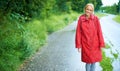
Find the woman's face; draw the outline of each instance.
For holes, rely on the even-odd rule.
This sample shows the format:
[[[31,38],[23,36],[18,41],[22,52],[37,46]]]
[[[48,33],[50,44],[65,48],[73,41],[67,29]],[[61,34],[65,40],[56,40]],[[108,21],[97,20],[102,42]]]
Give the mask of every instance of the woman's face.
[[[87,6],[85,9],[85,13],[88,17],[89,16],[93,13],[93,8],[91,6]]]

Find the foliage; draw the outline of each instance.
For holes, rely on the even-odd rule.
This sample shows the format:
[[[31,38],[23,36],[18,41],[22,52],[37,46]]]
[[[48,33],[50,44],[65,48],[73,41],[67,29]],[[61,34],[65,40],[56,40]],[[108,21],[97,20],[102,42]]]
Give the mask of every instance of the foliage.
[[[115,5],[109,6],[101,7],[101,10],[104,12],[112,14],[118,14],[118,5],[114,4]]]
[[[80,15],[77,13],[72,13],[68,14],[67,13],[60,15],[55,15],[57,16],[54,15],[50,17],[49,18],[44,20],[43,22],[46,26],[48,34],[49,33],[51,33],[60,29],[69,24],[73,21],[77,19],[76,18]],[[71,19],[71,17],[72,17],[72,18]]]
[[[71,0],[72,3],[71,7],[72,5],[72,10],[79,12],[83,12],[83,9],[85,5],[84,2],[84,0]]]
[[[117,59],[118,57],[118,53],[113,53],[114,58]]]
[[[71,3],[72,10],[79,12],[83,12],[84,6],[88,3],[93,3],[95,7],[95,11],[98,11],[101,5],[102,5],[102,1],[100,0],[71,0],[72,4]]]
[[[96,15],[100,18],[104,16],[108,16],[107,15],[103,13],[97,13],[99,12],[96,13],[95,11],[95,15]]]
[[[5,24],[0,29],[1,33],[0,31],[0,37],[1,41],[0,46],[0,67],[2,70],[3,71],[15,71],[19,66],[23,60],[24,60],[34,53],[40,46],[41,44],[42,46],[45,41],[46,36],[46,32],[45,31],[46,31],[43,26],[43,25],[40,24],[40,22],[38,22],[34,21],[36,22],[31,22],[31,25],[30,23],[25,25],[17,24],[10,24],[14,22],[9,22]],[[24,27],[26,28],[20,28],[20,26]],[[39,30],[43,30],[43,31],[39,31]]]
[[[102,1],[101,0],[97,0],[97,3],[95,2],[94,1],[95,5],[95,11],[98,11],[102,5]]]
[[[1,38],[0,47],[0,67],[2,71],[13,71],[11,70],[15,71],[15,70],[18,66],[20,64],[19,61],[20,63],[19,56],[21,56],[21,53],[18,51],[19,47],[18,46],[20,41],[21,35],[20,37],[22,29],[19,29],[16,24],[12,25],[11,23],[8,23],[6,24],[0,28],[0,32],[1,30],[0,35],[0,40]]]
[[[98,11],[101,5],[102,5],[102,1],[100,0],[85,0],[89,2],[89,3],[93,3],[95,7],[95,11]]]
[[[83,12],[83,9],[86,3],[87,4],[89,2],[93,3],[95,6],[95,10],[98,10],[99,8],[102,4],[101,5],[101,0],[88,0],[90,1],[86,0],[46,0],[48,1],[44,0],[40,1],[42,0],[1,0],[0,3],[0,16],[5,16],[7,14],[13,13],[11,14],[17,13],[24,17],[25,18],[27,19],[25,20],[29,20],[29,18],[36,17],[36,16],[38,17],[45,18],[49,16],[53,13],[62,12],[66,12],[68,13],[72,10],[79,12]]]
[[[105,48],[108,49],[112,47],[106,43],[105,47],[106,46]]]
[[[104,50],[103,52],[103,59],[100,63],[100,64],[103,69],[102,71],[113,71],[112,62],[110,58],[108,57],[106,57]]]

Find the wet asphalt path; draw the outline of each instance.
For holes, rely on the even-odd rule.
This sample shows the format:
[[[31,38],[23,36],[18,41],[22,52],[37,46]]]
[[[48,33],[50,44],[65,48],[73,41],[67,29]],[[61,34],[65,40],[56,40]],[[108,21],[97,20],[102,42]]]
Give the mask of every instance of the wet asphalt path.
[[[74,22],[63,29],[52,34],[48,36],[47,44],[41,48],[39,52],[37,52],[37,53],[29,63],[28,61],[28,63],[25,67],[25,68],[20,71],[85,71],[85,65],[82,61],[81,63],[80,53],[78,53],[76,48],[75,47],[74,43],[75,39],[75,29],[77,21],[76,23],[76,21]],[[97,64],[96,71],[101,71],[101,68],[97,62]]]

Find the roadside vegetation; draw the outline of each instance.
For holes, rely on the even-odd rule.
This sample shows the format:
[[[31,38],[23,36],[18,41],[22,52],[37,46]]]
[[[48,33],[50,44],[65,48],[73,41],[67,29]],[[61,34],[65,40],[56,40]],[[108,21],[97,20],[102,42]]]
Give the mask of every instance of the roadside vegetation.
[[[95,15],[96,15],[100,18],[106,16],[108,16],[104,13],[102,13],[96,12]]]
[[[120,24],[120,15],[118,15],[114,18],[112,19],[114,20]]]
[[[106,56],[104,51],[102,52],[103,56],[103,60],[100,62],[101,68],[102,66],[102,71],[113,71],[112,62],[111,58],[110,58]]]
[[[106,56],[105,52],[106,51],[102,50],[102,54],[103,58],[101,62],[100,63],[101,68],[102,66],[102,71],[113,71],[112,62],[111,58]],[[107,42],[105,46],[107,46],[103,49],[110,49],[111,48],[109,44],[108,46]]]
[[[76,20],[79,14],[74,12],[70,13],[72,14],[69,14],[65,13],[67,14],[57,15],[53,15],[47,19],[42,20],[40,19],[34,19],[28,22],[20,24],[16,21],[8,22],[5,23],[7,24],[2,24],[0,30],[1,31],[3,32],[0,32],[1,44],[0,42],[1,52],[0,63],[0,67],[2,71],[14,71],[19,68],[19,67],[24,60],[29,58],[30,57],[39,49],[40,49],[40,47],[46,43],[46,39],[48,34],[51,34],[53,32],[63,28],[64,27],[69,24],[73,21]],[[14,23],[14,24],[11,23],[15,22]]]

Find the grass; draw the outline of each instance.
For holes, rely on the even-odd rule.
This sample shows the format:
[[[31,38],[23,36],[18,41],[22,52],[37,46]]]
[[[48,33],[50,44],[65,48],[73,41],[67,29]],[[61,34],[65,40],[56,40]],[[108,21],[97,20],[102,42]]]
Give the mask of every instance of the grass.
[[[54,15],[50,17],[49,18],[44,20],[43,22],[46,26],[48,34],[49,33],[51,33],[55,31],[59,30],[66,26],[77,19],[79,15],[78,13],[73,12],[69,14],[55,15]]]
[[[114,20],[120,24],[120,15],[118,15],[114,18],[112,19]]]
[[[118,58],[118,54],[117,53],[113,53],[114,58],[117,59]]]
[[[95,13],[95,15],[96,15],[100,18],[106,16],[107,16],[107,15],[103,13],[97,13],[99,12]]]
[[[100,63],[100,64],[103,69],[102,71],[113,71],[113,67],[112,64],[113,60],[118,58],[118,54],[120,53],[116,52],[118,53],[113,53],[112,50],[110,52],[110,54],[114,56],[114,58],[107,57],[105,54],[105,51],[103,49],[102,53],[103,55],[103,59]],[[110,45],[106,43],[106,49],[105,47],[106,51],[107,49],[111,49],[111,45],[110,47]]]

